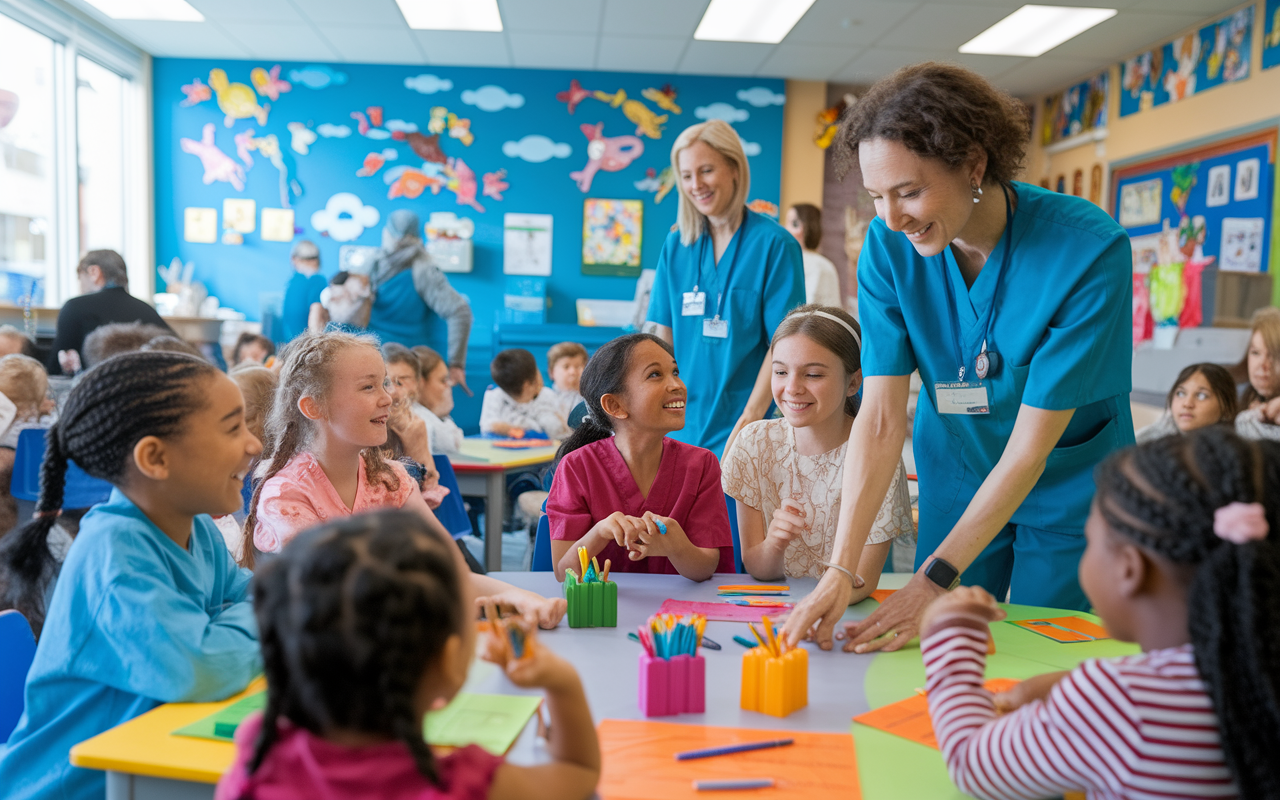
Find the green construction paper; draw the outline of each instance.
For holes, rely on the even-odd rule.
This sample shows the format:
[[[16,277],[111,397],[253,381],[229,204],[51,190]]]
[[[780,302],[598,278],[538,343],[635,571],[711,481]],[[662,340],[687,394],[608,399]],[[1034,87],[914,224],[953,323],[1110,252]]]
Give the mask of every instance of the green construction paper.
[[[259,692],[248,696],[200,720],[173,731],[173,735],[205,739],[221,742],[232,742],[238,726],[248,715],[265,707],[266,699],[265,692]]]
[[[950,779],[940,752],[877,729],[855,723],[852,727],[862,798],[894,798],[900,800],[916,800],[923,797],[932,800],[971,800],[956,788]]]
[[[516,695],[497,695],[460,692],[445,709],[429,712],[425,721],[425,738],[431,745],[460,747],[475,743],[494,755],[502,756],[509,750],[541,703],[540,696]]]

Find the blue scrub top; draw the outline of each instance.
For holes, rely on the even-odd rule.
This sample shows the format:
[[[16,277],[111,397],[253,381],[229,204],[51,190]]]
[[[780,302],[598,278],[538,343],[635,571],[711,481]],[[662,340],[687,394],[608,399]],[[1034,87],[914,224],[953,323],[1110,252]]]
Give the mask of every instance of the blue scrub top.
[[[774,332],[789,310],[805,302],[802,250],[795,238],[772,219],[746,209],[744,218],[717,265],[709,230],[690,246],[681,245],[679,230],[670,233],[660,254],[646,319],[672,329],[676,360],[688,390],[685,428],[670,434],[673,439],[721,453],[733,427],[744,410]],[[713,318],[723,291],[721,316],[728,324],[728,338],[711,338],[703,335],[703,320]],[[682,316],[683,293],[695,290],[706,292],[705,315]]]
[[[318,273],[310,276],[295,271],[287,284],[282,304],[281,319],[286,342],[307,331],[309,314],[312,303],[320,302],[320,295],[328,283],[327,279]]]
[[[383,343],[394,342],[410,347],[421,345],[430,345],[441,352],[447,352],[446,348],[439,346],[445,336],[440,335],[444,323],[428,306],[414,286],[412,269],[404,269],[380,285],[375,293],[371,309],[368,332],[376,334]]]
[[[913,439],[921,496],[945,513],[956,503],[962,485],[977,486],[990,472],[1006,449],[1021,404],[1048,410],[1076,409],[1070,424],[1047,460],[1046,471],[1011,522],[1052,531],[1081,533],[1094,492],[1092,468],[1113,451],[1135,442],[1130,407],[1132,352],[1132,255],[1126,232],[1102,210],[1085,200],[1014,182],[1018,200],[1012,226],[1012,254],[996,292],[996,279],[1009,240],[1003,236],[970,289],[966,286],[950,248],[929,259],[919,255],[903,233],[890,231],[878,217],[870,225],[859,263],[859,307],[864,339],[862,364],[865,376],[903,376],[919,368],[924,388],[919,397]],[[956,321],[968,380],[974,380],[973,362],[984,340],[983,314],[995,303],[989,346],[1004,362],[989,384],[990,415],[968,416],[936,413],[935,383],[957,380]]]
[[[105,772],[70,766],[70,747],[167,702],[206,702],[220,700],[242,690],[263,668],[249,591],[251,573],[235,565],[219,532],[209,516],[196,516],[188,549],[181,549],[116,489],[107,502],[93,508],[83,519],[57,581],[25,689],[25,708],[0,765],[0,794],[8,800],[86,800],[105,796]]]

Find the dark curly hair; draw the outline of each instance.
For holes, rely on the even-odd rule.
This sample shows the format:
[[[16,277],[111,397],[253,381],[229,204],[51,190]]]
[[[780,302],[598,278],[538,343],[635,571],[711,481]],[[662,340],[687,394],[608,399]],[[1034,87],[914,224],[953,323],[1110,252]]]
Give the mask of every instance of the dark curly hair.
[[[1006,185],[1020,172],[1029,140],[1030,122],[1025,106],[971,70],[952,64],[928,62],[902,68],[876,83],[846,111],[833,146],[839,176],[857,164],[859,143],[879,138],[898,142],[917,155],[942,161],[952,169],[962,168],[979,149],[987,153],[986,180]]]
[[[1224,426],[1212,426],[1181,436],[1164,438],[1116,453],[1096,468],[1097,507],[1110,530],[1188,571],[1188,623],[1197,670],[1204,681],[1218,719],[1223,750],[1242,798],[1280,797],[1280,774],[1274,756],[1280,749],[1280,648],[1276,636],[1280,623],[1280,443],[1245,441]],[[1214,534],[1215,511],[1233,502],[1262,503],[1270,530],[1265,539],[1240,545],[1227,541]]]
[[[336,728],[383,735],[406,744],[421,774],[438,786],[439,773],[413,708],[413,693],[429,665],[439,658],[449,637],[460,632],[466,622],[457,552],[449,537],[416,514],[395,510],[352,516],[302,532],[255,573],[254,601],[268,689],[262,726],[248,771],[252,777],[278,738],[281,717],[319,737]]]

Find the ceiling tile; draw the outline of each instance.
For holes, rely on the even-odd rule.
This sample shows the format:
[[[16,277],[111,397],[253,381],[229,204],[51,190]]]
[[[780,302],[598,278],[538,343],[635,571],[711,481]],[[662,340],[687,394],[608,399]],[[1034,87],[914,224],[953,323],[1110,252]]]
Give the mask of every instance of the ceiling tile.
[[[606,33],[628,35],[672,36],[691,37],[700,21],[710,0],[606,0],[605,12],[602,31]]]
[[[426,55],[427,63],[439,65],[480,66],[511,66],[511,58],[504,33],[488,32],[468,32],[415,30],[411,32]]]
[[[376,27],[349,25],[320,25],[321,33],[340,54],[343,61],[356,63],[424,64],[423,55],[410,31],[405,27]]]
[[[678,72],[685,74],[739,75],[753,75],[776,46],[767,44],[701,41],[695,40],[690,42],[679,65]]]
[[[1130,7],[1133,10],[1142,10],[1172,13],[1184,13],[1193,15],[1200,19],[1204,19],[1230,10],[1241,4],[1239,0],[1135,0]]]
[[[961,5],[931,3],[918,7],[899,24],[876,42],[876,46],[957,51],[960,46],[1008,15],[1007,9],[989,6]]]
[[[616,71],[649,72],[674,72],[688,43],[687,38],[631,37],[604,35],[601,39],[596,60],[596,69]]]
[[[871,45],[896,26],[918,6],[912,2],[891,2],[887,0],[867,0],[853,4],[836,0],[818,0],[784,39],[784,44]]]
[[[339,58],[339,53],[309,25],[302,24],[237,22],[233,23],[220,23],[221,27],[256,58],[277,61],[325,61]]]
[[[836,82],[859,83],[873,82],[902,67],[931,60],[943,60],[967,67],[990,79],[1009,71],[1014,66],[1029,59],[1003,56],[971,55],[955,53],[954,57],[942,59],[937,51],[929,50],[872,48],[859,55],[831,79]]]
[[[595,33],[599,30],[602,7],[600,0],[499,0],[500,11],[504,30],[511,32]]]
[[[1061,89],[1092,76],[1106,68],[1113,62],[1109,60],[1080,59],[1044,56],[1027,60],[993,79],[994,84],[1016,96],[1028,97]]]
[[[773,52],[759,69],[757,74],[805,80],[826,80],[856,56],[864,48],[858,47],[825,47],[812,45],[792,44],[785,41],[775,46]]]
[[[578,34],[519,33],[512,31],[508,35],[515,66],[527,68],[571,69],[593,69],[595,65],[597,37],[593,35]]]
[[[288,22],[299,24],[304,23],[304,17],[289,0],[189,0],[187,1],[209,20],[217,22]]]
[[[249,58],[252,54],[238,42],[231,38],[218,26],[208,23],[125,20],[112,20],[112,27],[123,36],[154,56],[182,58]]]
[[[333,24],[344,24],[397,26],[407,30],[407,26],[395,0],[361,0],[357,3],[350,0],[301,0],[304,13],[314,22],[320,25]]]
[[[1155,45],[1204,19],[1204,15],[1169,14],[1144,12],[1122,11],[1115,17],[1089,30],[1051,50],[1046,55],[1117,60],[1126,55]]]

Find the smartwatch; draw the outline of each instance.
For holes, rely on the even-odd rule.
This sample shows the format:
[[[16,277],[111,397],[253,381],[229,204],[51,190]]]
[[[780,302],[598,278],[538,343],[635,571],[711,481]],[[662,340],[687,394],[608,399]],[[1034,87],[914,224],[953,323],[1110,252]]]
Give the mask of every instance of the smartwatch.
[[[960,572],[950,563],[940,558],[935,557],[926,569],[924,573],[927,578],[946,591],[951,591],[960,584]]]

